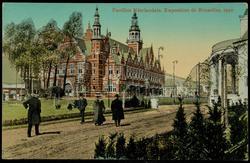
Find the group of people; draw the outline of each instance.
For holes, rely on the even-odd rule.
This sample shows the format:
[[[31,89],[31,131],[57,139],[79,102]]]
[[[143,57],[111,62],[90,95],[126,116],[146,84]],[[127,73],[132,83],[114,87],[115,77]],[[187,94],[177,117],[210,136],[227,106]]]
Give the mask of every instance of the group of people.
[[[36,135],[40,135],[39,129],[39,125],[41,121],[41,115],[40,117],[41,111],[41,102],[36,94],[32,94],[30,98],[23,102],[23,104],[26,109],[28,108],[28,127],[27,136],[31,138],[31,134],[32,126],[35,125],[35,133]],[[104,102],[101,98],[101,94],[97,93],[99,94],[96,94],[96,99],[93,103],[93,107],[94,117],[93,119],[96,126],[99,126],[103,124],[106,120],[104,116],[105,111],[105,107]],[[117,94],[116,93],[115,98],[112,102],[111,106],[112,116],[112,120],[114,120],[116,127],[120,126],[121,119],[124,119],[124,113],[122,105],[122,101],[119,99],[119,95]],[[84,119],[85,109],[88,104],[87,101],[82,94],[81,94],[79,99],[74,101],[73,107],[74,105],[74,107],[79,109],[81,117],[81,122],[79,123],[83,124],[85,121]]]

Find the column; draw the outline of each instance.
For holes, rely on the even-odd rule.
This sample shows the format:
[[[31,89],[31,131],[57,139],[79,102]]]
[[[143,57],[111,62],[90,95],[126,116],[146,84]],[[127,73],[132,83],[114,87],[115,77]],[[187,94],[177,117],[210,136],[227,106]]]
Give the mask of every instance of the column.
[[[224,97],[223,102],[224,100],[223,104],[224,102],[223,108],[224,106],[224,121],[226,128],[228,125],[228,107],[227,109],[228,105],[227,94],[228,93],[227,88],[227,64],[225,61],[224,68],[224,90],[223,94],[224,92]]]
[[[218,90],[219,95],[221,98],[221,109],[223,109],[224,103],[224,67],[223,63],[224,64],[222,60],[219,60],[219,92]],[[224,117],[223,110],[220,111],[222,111],[221,114],[222,114],[221,119],[222,124],[224,121]]]
[[[218,63],[218,94],[219,96],[223,95],[221,94],[222,90],[222,71],[223,73],[222,68],[222,60],[219,60]]]
[[[230,65],[233,66],[231,68],[231,72],[232,86],[232,94],[236,94],[236,76],[235,72],[236,74],[235,68],[235,64]]]
[[[216,84],[217,86],[217,82],[216,78],[217,74],[216,69],[216,63],[213,62],[212,66],[211,64],[210,67],[210,79],[211,83],[210,92],[210,102],[211,102],[212,98],[213,100],[215,95],[214,90],[217,89]]]

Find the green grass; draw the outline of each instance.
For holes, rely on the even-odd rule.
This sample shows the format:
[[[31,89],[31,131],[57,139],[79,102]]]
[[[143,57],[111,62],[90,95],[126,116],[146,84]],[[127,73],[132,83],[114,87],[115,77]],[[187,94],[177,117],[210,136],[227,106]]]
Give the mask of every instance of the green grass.
[[[75,108],[72,110],[68,110],[67,107],[69,103],[73,103],[74,99],[64,99],[60,100],[61,108],[56,110],[55,106],[54,101],[53,99],[41,99],[41,109],[42,109],[41,113],[41,117],[45,117],[53,115],[55,116],[58,115],[68,114],[75,113],[79,113],[79,109]],[[2,102],[2,123],[6,120],[12,120],[16,119],[18,120],[23,118],[27,118],[27,110],[23,107],[22,102],[18,101],[10,101],[6,102]],[[174,104],[172,98],[160,98],[159,101],[159,105],[169,105]],[[89,99],[87,100],[88,104],[86,109],[85,112],[92,112],[93,110],[93,105],[94,97],[93,99]],[[184,99],[184,103],[187,104],[192,104],[194,101],[194,99]],[[108,100],[104,98],[105,107],[106,105],[106,110],[108,110]],[[202,103],[207,101],[205,99],[201,99]],[[179,102],[177,98],[176,100],[176,104],[180,103]],[[110,99],[110,103],[109,103],[111,106],[112,99]]]
[[[72,110],[68,110],[67,108],[68,104],[73,102],[73,100],[60,100],[61,107],[60,109],[56,109],[55,107],[54,100],[52,99],[47,99],[49,100],[43,99],[41,99],[41,116],[43,117],[53,115],[58,115],[75,113],[79,113],[79,111],[76,107]],[[11,101],[7,102],[3,102],[2,105],[2,121],[9,120],[11,120],[25,118],[27,117],[27,110],[23,107],[22,102],[18,101]],[[87,107],[85,111],[88,112],[92,112],[93,110],[93,99],[89,100],[88,99],[88,103]],[[104,99],[105,106],[107,107],[108,105],[108,100],[106,99]],[[110,106],[111,104],[111,99],[110,101]]]
[[[159,98],[159,105],[170,105],[174,104],[174,98],[166,97],[162,97],[164,98]],[[195,102],[195,98],[184,98],[183,103],[186,104],[193,104]],[[202,103],[206,103],[207,102],[207,98],[200,98],[200,102]],[[179,102],[178,98],[175,98],[175,104],[179,104]]]

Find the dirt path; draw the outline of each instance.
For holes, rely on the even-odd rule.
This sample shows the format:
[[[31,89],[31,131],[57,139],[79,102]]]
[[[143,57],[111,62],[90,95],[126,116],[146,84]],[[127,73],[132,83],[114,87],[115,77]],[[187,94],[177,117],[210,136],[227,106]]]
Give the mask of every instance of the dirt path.
[[[125,113],[125,120],[121,121],[122,127],[115,127],[110,115],[106,117],[106,121],[104,125],[100,126],[96,126],[89,120],[84,124],[82,125],[77,121],[66,122],[46,125],[40,127],[40,131],[44,135],[34,136],[28,139],[26,136],[27,128],[20,128],[16,129],[2,130],[2,158],[5,159],[92,159],[94,154],[95,144],[98,141],[99,135],[108,136],[112,132],[123,132],[127,137],[133,134],[137,137],[147,136],[152,136],[156,134],[171,130],[174,118],[177,110],[177,106],[160,106],[159,110],[153,109],[147,112],[131,113]],[[189,120],[191,114],[195,109],[193,105],[184,106],[186,115]],[[34,135],[34,127],[32,133]]]

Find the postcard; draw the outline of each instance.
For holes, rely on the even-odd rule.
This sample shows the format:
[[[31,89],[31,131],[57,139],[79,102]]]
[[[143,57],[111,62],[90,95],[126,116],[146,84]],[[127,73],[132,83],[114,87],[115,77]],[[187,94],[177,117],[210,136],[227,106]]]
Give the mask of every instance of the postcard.
[[[85,159],[112,160],[248,160],[248,33],[248,3],[242,3],[16,3],[3,2],[2,55],[2,158],[7,160],[12,159]]]

